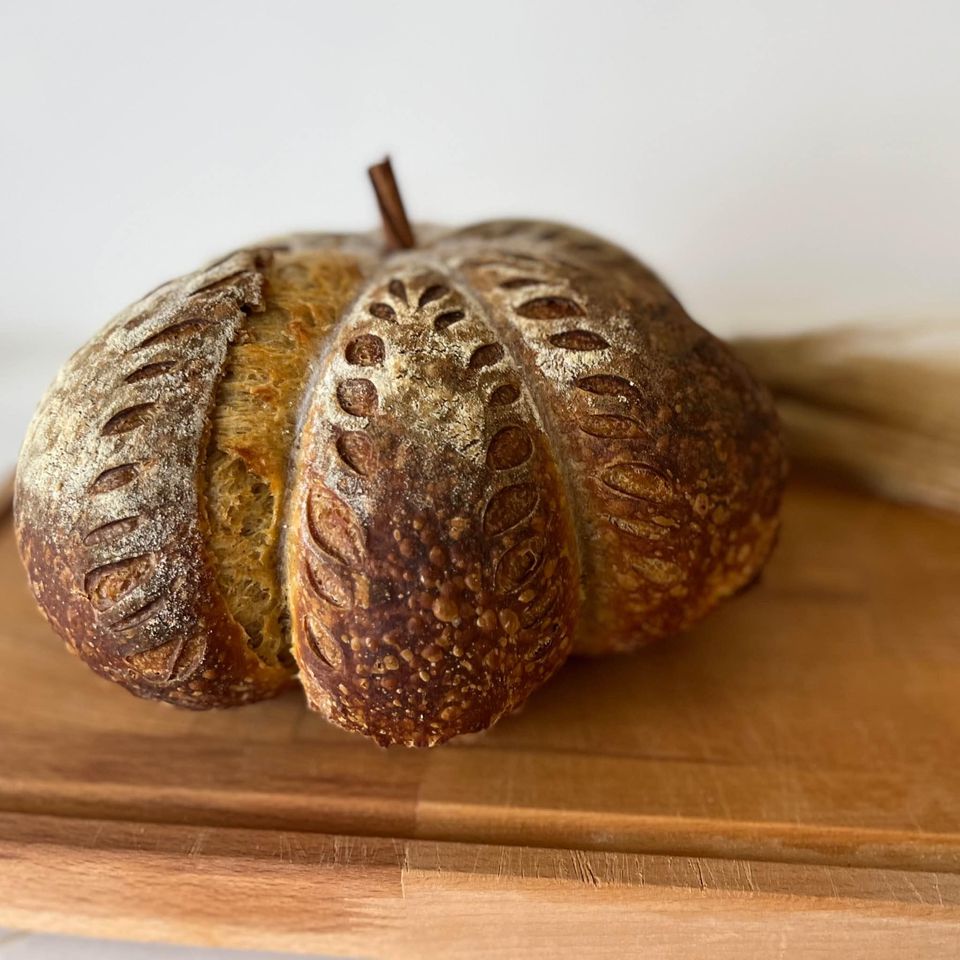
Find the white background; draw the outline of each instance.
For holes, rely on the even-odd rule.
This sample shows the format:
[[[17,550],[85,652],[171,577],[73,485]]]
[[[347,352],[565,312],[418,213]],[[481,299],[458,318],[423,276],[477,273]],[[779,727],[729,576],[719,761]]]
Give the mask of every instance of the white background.
[[[369,228],[377,217],[364,169],[389,149],[414,218],[459,223],[501,214],[526,214],[576,222],[622,242],[660,269],[699,320],[716,332],[782,330],[865,317],[960,317],[960,4],[953,2],[499,2],[255,2],[0,2],[0,466],[11,463],[34,402],[65,356],[121,307],[158,283],[226,249],[292,228]],[[21,940],[0,949],[0,957],[40,956]]]

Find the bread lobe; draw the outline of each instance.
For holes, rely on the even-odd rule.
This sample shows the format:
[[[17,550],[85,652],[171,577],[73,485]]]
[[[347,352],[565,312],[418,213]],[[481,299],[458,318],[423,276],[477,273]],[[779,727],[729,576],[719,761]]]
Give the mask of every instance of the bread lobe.
[[[724,598],[752,580],[768,556],[776,534],[784,464],[775,412],[769,396],[720,342],[692,321],[662,282],[627,253],[585,232],[557,225],[505,220],[460,231],[438,245],[486,302],[520,360],[550,428],[574,503],[581,547],[585,600],[577,632],[576,651],[586,653],[622,652],[685,629]]]
[[[249,315],[263,309],[263,269],[270,255],[247,250],[231,256],[208,269],[167,285],[120,315],[70,360],[48,392],[31,426],[21,455],[16,488],[17,540],[38,602],[55,628],[93,669],[139,694],[195,707],[240,703],[272,693],[288,680],[288,671],[261,661],[250,649],[215,585],[203,526],[199,485],[216,385],[230,345]]]
[[[363,294],[338,330],[311,393],[292,500],[286,563],[295,651],[310,704],[340,725],[365,733],[384,744],[432,745],[462,733],[486,728],[515,707],[562,663],[569,651],[578,601],[576,552],[570,514],[551,449],[516,362],[498,340],[479,303],[438,266],[395,258]]]

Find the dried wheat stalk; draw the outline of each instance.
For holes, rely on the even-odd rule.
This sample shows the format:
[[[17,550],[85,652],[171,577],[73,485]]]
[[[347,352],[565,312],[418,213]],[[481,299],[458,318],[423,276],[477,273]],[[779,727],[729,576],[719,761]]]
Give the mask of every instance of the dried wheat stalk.
[[[932,321],[909,324],[866,324],[833,328],[789,337],[747,338],[734,341],[734,349],[775,393],[793,461],[808,463],[890,497],[960,511],[960,322]]]

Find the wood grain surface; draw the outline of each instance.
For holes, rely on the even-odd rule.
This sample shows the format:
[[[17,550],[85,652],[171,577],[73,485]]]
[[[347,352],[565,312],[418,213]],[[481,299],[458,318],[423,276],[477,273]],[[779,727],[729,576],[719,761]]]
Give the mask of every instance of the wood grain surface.
[[[9,519],[0,536],[0,924],[101,935],[363,956],[552,957],[565,950],[601,957],[648,956],[960,956],[960,519],[948,514],[897,506],[805,480],[790,488],[781,545],[764,579],[685,637],[632,657],[573,661],[525,709],[486,734],[431,751],[382,750],[307,713],[296,694],[239,710],[197,714],[139,700],[97,678],[67,653],[35,611],[13,548]]]

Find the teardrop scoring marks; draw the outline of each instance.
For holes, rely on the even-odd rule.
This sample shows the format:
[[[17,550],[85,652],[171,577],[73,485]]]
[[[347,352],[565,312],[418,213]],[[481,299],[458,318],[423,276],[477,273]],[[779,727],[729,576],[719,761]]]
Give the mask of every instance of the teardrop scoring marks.
[[[377,367],[383,364],[385,353],[384,341],[378,336],[371,334],[360,334],[349,342],[345,349],[345,358],[348,364],[364,367]]]
[[[361,492],[382,457],[375,424],[384,410],[381,390],[392,390],[398,367],[412,380],[419,376],[428,385],[438,365],[447,367],[443,375],[460,382],[460,389],[489,389],[486,385],[507,357],[503,345],[485,338],[477,340],[478,318],[457,287],[436,269],[418,273],[395,275],[373,288],[361,299],[350,321],[353,328],[341,353],[347,368],[334,364],[334,370],[354,369],[350,376],[337,373],[334,391],[337,409],[357,421],[337,430],[332,438],[337,463],[347,472],[339,487],[344,491]],[[514,402],[513,384],[507,384],[489,400],[491,406]],[[425,370],[418,374],[416,364],[423,362]],[[439,348],[430,338],[440,336]]]
[[[305,505],[308,532],[314,545],[324,558],[346,569],[357,566],[366,552],[364,535],[352,509],[333,493],[323,488],[315,488],[308,492]]]
[[[72,602],[88,639],[77,642],[80,655],[96,660],[128,686],[141,691],[152,686],[163,698],[185,703],[202,696],[207,684],[185,685],[207,653],[209,609],[192,606],[191,598],[207,589],[196,552],[184,550],[183,542],[196,534],[196,464],[202,455],[210,407],[227,352],[249,313],[261,303],[262,277],[246,254],[238,255],[242,269],[189,277],[168,284],[166,293],[132,318],[109,326],[70,373],[74,377],[94,378],[98,388],[87,392],[90,409],[83,414],[90,427],[74,441],[85,444],[79,470],[90,473],[77,478],[78,493],[71,500],[74,516],[69,532],[76,583]],[[184,556],[175,566],[169,560],[176,549]]]
[[[554,346],[566,350],[583,352],[607,350],[611,345],[604,337],[592,331],[581,329],[570,329],[550,336],[548,340]]]
[[[509,531],[531,516],[539,501],[539,493],[536,486],[530,482],[523,482],[501,488],[488,500],[483,512],[482,530],[485,536],[495,538]]]
[[[200,316],[189,316],[183,319],[175,321],[143,339],[136,347],[138,351],[162,345],[176,347],[189,338],[203,331],[208,324],[207,320]]]
[[[346,431],[337,438],[336,445],[337,453],[345,466],[361,477],[368,478],[376,472],[377,466],[377,452],[372,440],[362,431]]]
[[[520,466],[530,459],[533,452],[533,445],[528,432],[524,427],[517,424],[511,424],[499,430],[491,439],[488,446],[486,459],[488,467],[497,471],[504,471],[513,469]]]
[[[88,493],[94,495],[108,493],[132,483],[140,475],[142,464],[135,462],[130,462],[107,468],[101,471],[91,482],[87,489]]]
[[[554,499],[560,492],[551,488],[559,479],[549,471],[531,469],[533,444],[521,427],[510,426],[496,433],[488,449],[487,464],[496,474],[510,476],[514,471],[521,470],[518,480],[499,487],[486,502],[482,515],[481,529],[493,562],[490,585],[500,599],[502,625],[516,636],[519,654],[531,671],[552,652],[562,659],[569,646],[575,595],[566,541],[573,531],[561,532],[562,517]]]
[[[133,533],[138,527],[140,520],[139,515],[133,515],[104,523],[90,530],[83,538],[83,543],[88,546],[97,545],[110,542]]]
[[[417,303],[420,310],[429,304],[444,298],[450,293],[450,289],[445,283],[436,283],[428,285],[420,294]]]
[[[291,597],[291,613],[301,640],[301,655],[304,644],[314,657],[310,669],[320,669],[323,673],[339,671],[343,665],[343,655],[338,641],[330,630],[329,622],[350,613],[356,601],[355,577],[363,567],[367,551],[364,531],[352,508],[333,492],[322,485],[312,485],[302,501],[308,540],[297,550],[296,561],[301,573],[301,582],[306,589]]]
[[[439,269],[417,273],[401,268],[372,285],[351,310],[321,374],[305,428],[301,461],[305,466],[292,503],[300,533],[288,539],[287,564],[305,589],[291,591],[296,647],[312,702],[347,725],[365,725],[382,700],[392,705],[398,723],[405,717],[434,737],[429,713],[438,690],[459,691],[465,683],[479,683],[476,705],[502,697],[552,671],[569,648],[570,624],[577,597],[566,506],[528,394],[520,387],[521,371],[480,304]],[[378,404],[366,411],[345,408],[343,382],[366,378],[377,392]],[[357,532],[351,543],[356,563],[330,539],[332,528]],[[475,694],[461,694],[456,701],[440,704],[448,724]],[[370,304],[387,303],[397,321],[374,316]],[[332,522],[326,508],[317,512],[318,497],[337,504]],[[403,736],[420,737],[418,727]]]
[[[133,431],[149,423],[155,405],[153,401],[133,404],[120,410],[109,417],[102,427],[100,433],[102,437],[115,436]]]
[[[343,653],[339,645],[323,624],[308,614],[303,617],[302,626],[303,634],[309,647],[318,661],[327,669],[333,671],[339,670],[343,664]]]
[[[337,398],[340,408],[346,413],[358,418],[369,417],[376,413],[379,405],[379,395],[376,387],[370,379],[364,378],[349,378],[341,381],[337,387]]]
[[[506,382],[496,387],[490,394],[488,401],[489,405],[494,406],[506,406],[514,403],[520,398],[520,392],[518,387],[514,383]]]
[[[523,301],[515,307],[516,314],[520,317],[533,320],[554,320],[584,317],[584,311],[582,306],[570,297],[558,295],[545,295]]]
[[[137,368],[128,375],[124,377],[124,382],[129,384],[136,383],[157,378],[170,371],[177,365],[174,359],[165,360],[147,363]]]
[[[670,576],[681,575],[670,554],[677,516],[682,515],[682,500],[669,474],[650,465],[661,460],[652,449],[660,424],[651,424],[651,416],[660,413],[631,375],[635,362],[633,340],[618,337],[621,320],[601,316],[590,295],[592,279],[547,257],[522,263],[512,253],[503,257],[460,264],[474,276],[528,350],[528,361],[536,363],[545,382],[545,405],[561,405],[571,414],[576,432],[559,441],[569,457],[581,465],[576,481],[581,497],[597,499],[587,512],[595,516],[600,535],[590,550],[610,549],[621,562],[629,553],[631,568],[656,593],[678,585]],[[592,245],[583,252],[596,253]]]
[[[577,378],[574,383],[577,393],[587,402],[579,406],[578,427],[582,434],[591,438],[594,444],[603,443],[603,454],[596,480],[613,500],[609,507],[613,511],[606,517],[611,526],[618,531],[625,529],[622,522],[624,513],[645,515],[651,511],[668,514],[678,499],[672,480],[661,470],[651,465],[643,455],[651,447],[651,435],[645,422],[647,405],[640,390],[632,381],[618,374],[604,373]],[[656,535],[649,537],[651,541],[662,539],[662,530],[640,522],[632,531],[637,536],[642,529],[655,530]],[[627,508],[625,501],[633,502],[633,507]]]
[[[380,395],[375,383],[369,376],[353,376],[340,379],[335,388],[336,401],[340,410],[357,420],[349,428],[337,431],[332,441],[336,457],[342,468],[355,478],[367,479],[376,472],[379,454],[376,445],[367,430],[371,419],[380,413]],[[374,296],[366,303],[366,313],[385,325],[381,333],[357,332],[345,344],[342,353],[346,366],[369,370],[372,375],[383,368],[388,352],[387,340],[389,327],[400,322],[398,311],[407,307],[407,289],[401,280],[394,278],[389,281],[384,298]]]
[[[498,343],[485,343],[476,347],[471,354],[468,364],[468,368],[472,370],[479,370],[485,367],[493,366],[504,358],[504,348]]]
[[[570,579],[570,566],[566,547],[573,530],[561,532],[564,514],[559,506],[559,477],[537,455],[536,427],[532,409],[524,413],[514,408],[524,394],[512,379],[499,383],[489,394],[488,405],[499,425],[488,441],[485,462],[496,488],[484,505],[480,527],[492,558],[491,587],[501,599],[507,624],[515,633],[519,654],[529,670],[536,670],[551,654],[563,657],[570,641],[571,612],[575,597]]]

